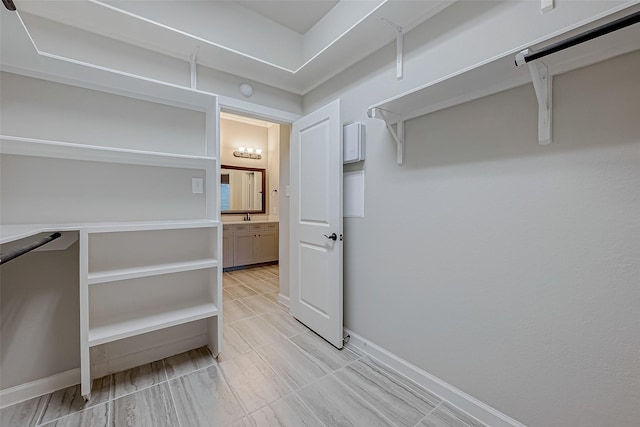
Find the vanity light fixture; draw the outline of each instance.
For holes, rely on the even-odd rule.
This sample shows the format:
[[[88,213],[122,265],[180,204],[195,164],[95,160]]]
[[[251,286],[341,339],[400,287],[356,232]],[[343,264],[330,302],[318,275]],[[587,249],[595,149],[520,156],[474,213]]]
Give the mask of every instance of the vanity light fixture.
[[[236,157],[254,159],[258,160],[262,158],[262,149],[256,149],[249,147],[238,147],[238,149],[232,154]]]

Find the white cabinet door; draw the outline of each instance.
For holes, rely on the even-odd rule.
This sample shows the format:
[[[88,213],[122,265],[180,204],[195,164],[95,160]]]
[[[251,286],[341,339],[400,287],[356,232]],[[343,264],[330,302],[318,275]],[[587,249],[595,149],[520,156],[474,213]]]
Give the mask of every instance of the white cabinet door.
[[[340,121],[340,104],[337,100],[293,123],[291,138],[291,192],[290,209],[291,215],[290,310],[295,317],[338,348],[343,348],[343,269],[342,214],[342,129]]]

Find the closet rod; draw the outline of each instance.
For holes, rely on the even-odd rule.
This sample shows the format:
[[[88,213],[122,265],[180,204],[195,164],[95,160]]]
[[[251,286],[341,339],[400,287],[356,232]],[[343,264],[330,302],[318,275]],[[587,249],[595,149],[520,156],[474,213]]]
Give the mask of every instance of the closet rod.
[[[13,1],[14,0],[2,0],[6,8],[10,11],[15,11],[16,9],[16,7]]]
[[[56,232],[41,239],[23,247],[10,252],[6,254],[0,254],[0,265],[4,264],[18,257],[36,249],[62,236],[61,232]]]
[[[607,34],[624,28],[640,22],[640,11],[621,18],[585,32],[553,44],[534,52],[532,52],[523,56],[523,61],[516,61],[516,66],[524,64],[568,48]]]

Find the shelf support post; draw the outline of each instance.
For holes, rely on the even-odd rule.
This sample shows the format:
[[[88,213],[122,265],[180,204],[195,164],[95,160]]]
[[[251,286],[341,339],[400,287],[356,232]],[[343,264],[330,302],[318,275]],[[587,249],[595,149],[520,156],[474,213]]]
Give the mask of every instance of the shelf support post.
[[[384,121],[387,129],[396,143],[397,149],[397,162],[400,166],[404,165],[405,150],[404,129],[404,119],[399,115],[382,109],[377,107],[373,107],[368,110],[368,117],[380,119]]]
[[[190,57],[190,85],[191,89],[197,89],[197,59],[199,50],[199,46],[197,46],[194,50]]]
[[[398,80],[403,79],[403,29],[399,26],[384,18],[381,18],[382,21],[390,26],[395,30],[396,36],[396,76]]]
[[[539,107],[538,112],[538,137],[540,145],[546,145],[551,143],[552,137],[552,77],[549,72],[547,65],[538,59],[527,63],[534,87],[535,92]],[[524,56],[529,54],[531,50],[527,49],[516,55],[516,64],[524,63]]]

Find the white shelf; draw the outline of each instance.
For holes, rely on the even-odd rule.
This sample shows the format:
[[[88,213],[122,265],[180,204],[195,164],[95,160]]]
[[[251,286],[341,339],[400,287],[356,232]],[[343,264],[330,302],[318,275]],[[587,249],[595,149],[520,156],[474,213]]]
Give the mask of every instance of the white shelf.
[[[118,222],[92,223],[83,224],[82,227],[90,233],[133,231],[160,230],[176,229],[217,227],[221,225],[220,221],[198,219],[196,220],[180,220],[170,221]]]
[[[91,285],[109,282],[161,275],[196,270],[201,269],[214,268],[218,266],[218,261],[213,259],[200,260],[185,262],[180,262],[125,269],[95,272],[88,274],[87,284]]]
[[[562,34],[554,34],[544,39],[532,41],[531,45],[521,46],[432,81],[401,94],[372,105],[368,109],[368,117],[383,119],[398,146],[398,164],[404,164],[404,121],[520,86],[531,82],[532,78],[527,65],[516,67],[515,62],[516,54],[527,48],[535,50],[598,26],[629,13],[633,9],[628,9],[578,28],[574,28]],[[637,50],[640,37],[640,24],[631,26],[545,57],[539,60],[547,66],[551,77]]]
[[[523,49],[518,48],[504,53],[438,79],[399,95],[372,105],[369,109],[377,108],[397,114],[407,120],[532,82],[527,66],[515,67],[515,55]],[[546,57],[541,60],[547,64],[553,76],[596,63],[622,54],[637,50],[640,37],[640,26],[635,25]],[[554,40],[539,43],[546,46]],[[564,35],[556,38],[561,39],[568,37]],[[584,27],[575,32],[583,32]]]
[[[6,154],[89,161],[126,164],[155,166],[194,169],[206,169],[211,162],[215,162],[216,158],[212,157],[176,154],[108,147],[96,146],[66,142],[36,139],[13,136],[0,135],[0,154]]]
[[[208,220],[182,220],[180,221],[147,221],[88,223],[50,224],[12,224],[6,225],[0,224],[0,244],[4,244],[45,232],[49,232],[78,231],[87,229],[91,233],[103,232],[134,231],[174,229],[216,227],[222,224],[218,221]]]
[[[89,346],[96,346],[102,344],[177,325],[215,316],[219,313],[218,309],[214,303],[205,303],[178,308],[172,307],[158,307],[151,311],[143,313],[135,313],[136,317],[131,318],[127,318],[123,316],[116,316],[110,319],[99,319],[95,325],[91,325],[88,336],[88,342]]]

